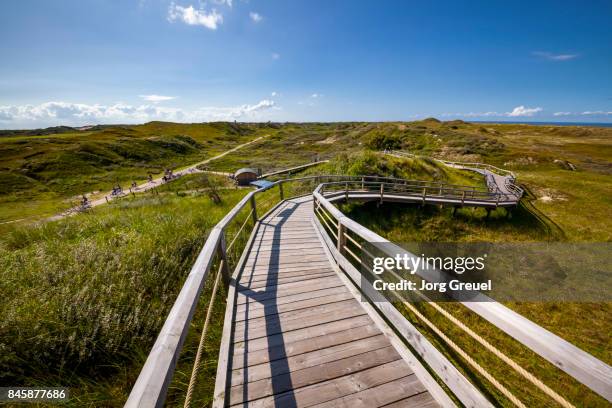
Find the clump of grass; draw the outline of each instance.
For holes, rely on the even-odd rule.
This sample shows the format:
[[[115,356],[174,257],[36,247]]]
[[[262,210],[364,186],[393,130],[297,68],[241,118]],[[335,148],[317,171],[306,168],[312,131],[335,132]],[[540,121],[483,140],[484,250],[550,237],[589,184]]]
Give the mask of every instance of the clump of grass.
[[[210,230],[243,195],[244,191],[227,191],[222,193],[222,203],[216,205],[207,197],[144,196],[134,199],[124,199],[105,208],[96,208],[94,212],[31,227],[19,227],[6,234],[0,242],[0,292],[4,300],[0,306],[0,379],[5,384],[57,383],[66,386],[81,386],[90,381],[104,383],[147,354],[181,286]]]
[[[336,156],[327,164],[316,169],[319,173],[328,174],[342,174],[358,176],[364,175],[410,179],[439,181],[454,184],[459,184],[477,186],[483,186],[482,177],[471,172],[451,168],[427,157],[407,158],[399,158],[377,152],[364,151],[356,153],[348,154],[344,153]]]

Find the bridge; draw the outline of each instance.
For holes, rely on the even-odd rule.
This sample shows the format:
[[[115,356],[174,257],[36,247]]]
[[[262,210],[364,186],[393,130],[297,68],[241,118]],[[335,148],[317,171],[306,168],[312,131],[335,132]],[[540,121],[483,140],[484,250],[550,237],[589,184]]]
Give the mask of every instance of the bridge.
[[[492,376],[430,320],[409,303],[401,300],[390,302],[374,290],[361,273],[372,273],[364,259],[368,255],[365,242],[386,242],[389,255],[405,253],[414,256],[345,216],[333,204],[339,200],[384,201],[491,208],[516,206],[521,198],[515,192],[429,182],[375,177],[313,176],[279,181],[246,195],[211,232],[167,318],[126,403],[127,407],[163,407],[176,364],[204,284],[216,270],[213,300],[221,281],[228,285],[227,302],[217,368],[213,406],[294,407],[327,406],[451,407],[460,404],[471,407],[493,406],[483,391],[469,379],[400,312],[399,307],[406,307],[441,339],[440,343],[467,362],[471,369],[491,383],[500,394],[517,406],[526,406],[499,379]],[[464,306],[608,401],[612,401],[612,368],[594,357],[504,306],[480,294],[481,298],[462,302]],[[572,404],[436,303],[426,299],[438,312],[480,345],[483,351],[491,353],[557,404],[570,408]],[[211,300],[184,406],[190,406],[202,347],[209,322]],[[252,224],[252,230],[241,254],[233,266],[229,251]],[[434,282],[444,275],[417,269],[417,275]]]

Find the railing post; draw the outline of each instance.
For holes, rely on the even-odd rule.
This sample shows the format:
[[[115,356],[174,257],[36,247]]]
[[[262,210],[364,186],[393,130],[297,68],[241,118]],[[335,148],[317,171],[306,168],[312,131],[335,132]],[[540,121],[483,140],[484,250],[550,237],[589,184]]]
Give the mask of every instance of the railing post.
[[[422,205],[425,205],[427,193],[427,188],[425,188],[427,187],[423,188],[422,197]]]
[[[345,185],[345,200],[348,204],[349,199],[348,198],[348,182],[346,182]]]
[[[221,229],[220,240],[217,249],[221,264],[221,271],[224,282],[227,286],[229,283],[231,278],[229,265],[227,255],[226,248],[225,231]]]
[[[283,182],[281,182],[283,181],[279,182],[279,189],[280,199],[281,201],[284,200],[284,193],[283,186]]]
[[[461,202],[463,206],[465,199],[465,190],[463,190],[462,193],[462,197]]]
[[[337,245],[338,252],[342,254],[344,251],[344,247],[346,244],[346,227],[342,224],[340,220],[338,220],[338,224]]]
[[[383,203],[384,191],[384,183],[381,183],[380,186],[380,201],[381,205]]]
[[[255,195],[254,194],[250,197],[250,201],[252,209],[252,214],[253,222],[256,223],[257,223],[258,220],[257,211],[255,199]]]
[[[365,177],[362,177],[361,180],[361,189],[364,190],[365,190]]]

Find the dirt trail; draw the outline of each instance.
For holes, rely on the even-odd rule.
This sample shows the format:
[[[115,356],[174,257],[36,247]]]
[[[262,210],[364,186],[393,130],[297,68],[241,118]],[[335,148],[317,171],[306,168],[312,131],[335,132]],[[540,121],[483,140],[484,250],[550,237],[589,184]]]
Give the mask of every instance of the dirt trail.
[[[173,173],[176,176],[180,176],[195,173],[200,173],[204,171],[198,169],[197,167],[223,157],[228,154],[236,151],[247,146],[258,142],[270,135],[264,135],[250,141],[237,146],[224,152],[212,157],[196,163]],[[107,203],[117,198],[123,197],[129,193],[127,192],[141,193],[155,188],[163,184],[162,176],[154,179],[152,181],[140,184],[134,188],[128,188],[124,190],[125,194],[114,197],[109,195],[90,201],[90,207],[96,207]],[[75,207],[64,212],[48,218],[47,221],[54,221],[75,214],[79,212],[79,207]],[[230,176],[230,173],[212,171],[208,171],[208,173]]]

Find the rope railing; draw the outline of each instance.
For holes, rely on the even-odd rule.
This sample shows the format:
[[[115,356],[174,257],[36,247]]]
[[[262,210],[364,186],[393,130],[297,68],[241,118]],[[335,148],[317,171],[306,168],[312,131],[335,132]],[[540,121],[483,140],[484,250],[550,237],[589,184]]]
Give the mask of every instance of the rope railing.
[[[249,220],[258,221],[258,207],[256,196],[279,185],[279,200],[287,199],[283,194],[283,185],[291,183],[312,186],[302,191],[297,190],[296,195],[305,191],[310,195],[314,186],[327,183],[325,188],[332,189],[340,183],[344,183],[345,193],[352,185],[369,186],[383,186],[379,189],[383,195],[395,191],[407,191],[408,186],[417,186],[419,191],[424,191],[426,195],[433,197],[434,191],[439,196],[463,188],[461,202],[455,194],[455,202],[463,204],[463,200],[470,198],[470,194],[477,195],[476,190],[468,186],[450,186],[435,182],[407,180],[389,177],[367,176],[317,175],[276,181],[268,186],[248,193],[211,231],[172,307],[149,354],[125,405],[127,407],[152,407],[163,406],[169,385],[172,380],[179,355],[181,351],[203,287],[208,278],[212,266],[218,258],[221,268],[220,275],[224,282],[229,282],[231,278],[228,251],[237,245],[238,239],[245,230]],[[236,219],[243,209],[250,206],[250,210],[226,247],[226,237],[230,224]],[[262,204],[269,205],[274,199],[270,199]],[[327,228],[334,229],[329,224]]]
[[[511,311],[504,306],[479,293],[479,302],[459,302],[540,356],[610,401],[610,392],[612,385],[612,369],[606,364],[525,318]],[[371,273],[370,265],[365,265],[360,253],[372,258],[372,254],[365,249],[364,242],[388,243],[381,251],[388,256],[394,256],[398,253],[414,257],[414,255],[393,244],[342,214],[332,203],[333,195],[326,184],[322,184],[313,192],[315,218],[319,223],[321,233],[326,235],[333,246],[330,250],[338,263],[345,272],[352,268],[355,276],[362,274],[353,266],[353,262]],[[572,404],[483,338],[454,316],[421,294],[424,301],[440,314],[494,355],[510,366],[516,372],[561,406],[569,408]],[[524,406],[511,392],[482,368],[430,321],[417,311],[413,310],[414,306],[402,300],[402,303],[452,349],[515,405]],[[431,282],[439,281],[439,271],[427,274],[422,270],[417,270],[417,276]],[[355,248],[349,248],[348,242]],[[354,197],[349,192],[348,197]],[[452,385],[447,384],[452,391]]]

